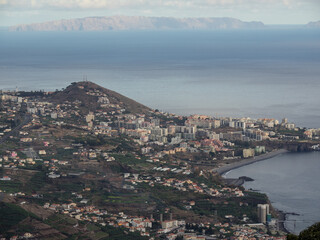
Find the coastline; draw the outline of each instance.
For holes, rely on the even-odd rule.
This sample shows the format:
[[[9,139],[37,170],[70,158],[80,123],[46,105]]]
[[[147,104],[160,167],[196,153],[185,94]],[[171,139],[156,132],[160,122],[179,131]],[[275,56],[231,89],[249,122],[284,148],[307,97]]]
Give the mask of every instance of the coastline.
[[[243,160],[238,162],[229,164],[213,170],[217,173],[222,176],[228,172],[234,169],[238,168],[260,161],[266,160],[274,157],[284,153],[288,153],[289,151],[285,149],[280,149],[252,158]],[[283,210],[275,209],[274,210],[276,213],[278,221],[278,227],[280,231],[287,233],[291,233],[285,226],[286,217],[287,213],[282,211]],[[270,205],[272,206],[271,202]]]
[[[291,233],[288,229],[286,229],[285,225],[286,217],[287,213],[277,209],[274,209],[275,211],[278,215],[277,220],[278,218],[278,224],[279,230],[288,234]]]
[[[221,176],[228,172],[229,171],[247,165],[260,161],[261,161],[272,158],[278,155],[289,152],[288,150],[284,149],[281,149],[260,155],[256,157],[242,160],[238,162],[229,164],[216,169],[213,169],[212,171],[217,173],[221,175]]]

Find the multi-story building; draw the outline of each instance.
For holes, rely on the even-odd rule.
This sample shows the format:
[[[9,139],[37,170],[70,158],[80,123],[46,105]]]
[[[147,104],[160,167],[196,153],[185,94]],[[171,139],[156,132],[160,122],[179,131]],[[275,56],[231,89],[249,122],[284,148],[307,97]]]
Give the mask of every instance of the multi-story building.
[[[267,215],[269,215],[270,214],[269,209],[269,204],[258,204],[258,216],[259,222],[264,223],[264,225],[267,221]]]
[[[243,157],[245,158],[254,157],[255,153],[254,149],[243,149]]]

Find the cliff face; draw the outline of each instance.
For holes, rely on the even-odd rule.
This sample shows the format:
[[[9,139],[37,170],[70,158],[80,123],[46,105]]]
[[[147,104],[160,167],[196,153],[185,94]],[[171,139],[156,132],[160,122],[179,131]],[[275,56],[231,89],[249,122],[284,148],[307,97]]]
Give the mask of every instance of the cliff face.
[[[320,21],[315,21],[317,22],[310,22],[305,26],[312,28],[320,28]]]
[[[179,18],[157,17],[139,17],[117,16],[112,17],[91,17],[76,19],[52,21],[48,22],[13,26],[8,29],[12,31],[98,31],[121,30],[172,30],[177,29],[185,30],[192,29],[199,30],[222,29],[263,28],[264,24],[260,22],[244,22],[240,20],[232,18]]]

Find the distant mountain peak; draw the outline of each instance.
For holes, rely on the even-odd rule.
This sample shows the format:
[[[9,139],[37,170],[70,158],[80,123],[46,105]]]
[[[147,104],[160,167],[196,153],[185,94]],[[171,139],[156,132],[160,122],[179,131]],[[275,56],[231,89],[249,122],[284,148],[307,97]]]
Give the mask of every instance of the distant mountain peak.
[[[41,23],[27,24],[23,24],[10,27],[9,30],[14,31],[99,31],[122,30],[197,30],[229,29],[240,29],[263,28],[264,24],[261,22],[245,22],[238,19],[225,17],[223,18],[183,18],[161,17],[126,16],[113,16],[109,17],[89,17],[65,20],[66,19]]]

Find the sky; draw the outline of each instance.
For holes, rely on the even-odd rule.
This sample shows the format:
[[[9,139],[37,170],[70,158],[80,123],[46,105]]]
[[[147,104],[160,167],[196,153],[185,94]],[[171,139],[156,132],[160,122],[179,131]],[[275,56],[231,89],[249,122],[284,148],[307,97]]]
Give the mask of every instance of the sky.
[[[17,24],[25,24],[55,20],[77,18],[93,16],[113,16],[117,15],[138,16],[177,17],[230,17],[237,18],[244,21],[261,21],[266,24],[305,24],[311,21],[316,21],[320,20],[320,0],[0,0],[0,26],[11,26]]]

